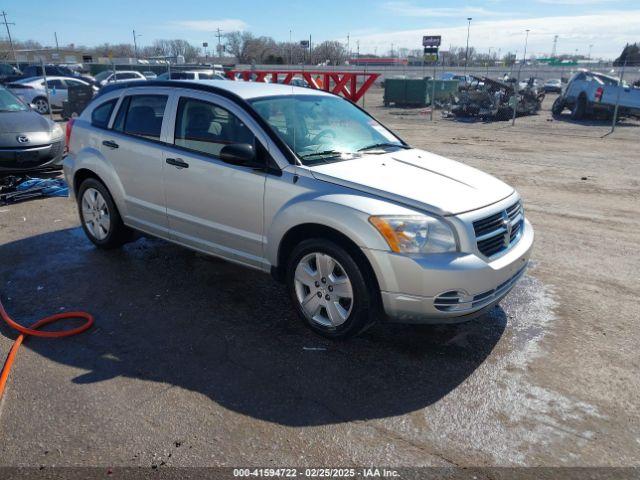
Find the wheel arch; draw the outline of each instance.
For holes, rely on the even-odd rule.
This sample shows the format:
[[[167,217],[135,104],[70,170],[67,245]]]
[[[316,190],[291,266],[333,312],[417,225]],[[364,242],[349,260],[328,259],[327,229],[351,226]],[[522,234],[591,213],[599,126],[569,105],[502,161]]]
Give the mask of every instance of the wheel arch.
[[[280,282],[284,281],[288,259],[295,247],[297,245],[304,240],[314,238],[319,238],[329,240],[344,248],[354,259],[358,265],[362,268],[366,279],[372,283],[371,287],[373,288],[378,300],[380,296],[380,288],[376,274],[369,260],[357,243],[344,233],[332,227],[317,223],[303,223],[290,228],[284,235],[279,243],[277,255],[277,264],[272,267],[272,275]]]

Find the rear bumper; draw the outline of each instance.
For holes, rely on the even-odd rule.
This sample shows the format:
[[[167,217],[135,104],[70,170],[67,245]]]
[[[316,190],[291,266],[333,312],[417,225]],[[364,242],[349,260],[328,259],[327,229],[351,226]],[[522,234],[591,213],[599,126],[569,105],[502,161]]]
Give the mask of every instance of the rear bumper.
[[[526,220],[521,238],[507,253],[496,260],[490,262],[474,254],[461,253],[451,254],[437,254],[419,257],[413,257],[386,252],[370,250],[365,252],[373,266],[382,289],[381,294],[384,310],[389,320],[407,323],[454,323],[466,321],[480,315],[498,303],[505,297],[525,272],[532,250],[534,237],[533,228]]]
[[[64,140],[45,145],[22,148],[0,147],[0,172],[5,173],[19,173],[37,171],[48,169],[53,169],[62,167],[64,148]]]

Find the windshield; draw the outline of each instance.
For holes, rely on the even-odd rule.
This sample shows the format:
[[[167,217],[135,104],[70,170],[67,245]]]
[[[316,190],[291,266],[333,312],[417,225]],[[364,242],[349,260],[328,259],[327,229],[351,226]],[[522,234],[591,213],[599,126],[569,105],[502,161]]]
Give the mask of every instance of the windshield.
[[[113,72],[109,70],[105,70],[95,75],[95,80],[99,82],[105,80],[108,76],[112,74]]]
[[[376,150],[382,153],[390,149],[408,148],[401,140],[374,119],[346,100],[335,96],[305,95],[290,95],[253,99],[251,103],[260,116],[273,128],[305,165],[310,165],[322,162],[344,160],[363,155],[365,151],[374,154]]]
[[[0,112],[7,112],[24,111],[29,110],[27,106],[15,96],[4,88],[0,88]]]

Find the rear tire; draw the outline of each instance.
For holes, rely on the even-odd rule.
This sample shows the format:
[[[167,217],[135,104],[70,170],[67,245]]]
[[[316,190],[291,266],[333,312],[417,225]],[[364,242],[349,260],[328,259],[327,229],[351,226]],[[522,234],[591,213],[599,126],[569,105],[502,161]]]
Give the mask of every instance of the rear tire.
[[[344,339],[360,333],[375,321],[374,310],[373,283],[367,281],[366,269],[362,268],[349,252],[336,243],[320,238],[304,240],[294,248],[289,257],[286,273],[287,287],[291,300],[298,315],[305,324],[315,332],[330,339]]]
[[[555,117],[559,117],[562,113],[565,107],[565,102],[563,97],[559,95],[555,100],[551,108],[552,114]]]
[[[112,249],[120,247],[133,239],[133,231],[125,226],[109,191],[101,182],[94,178],[88,178],[79,186],[77,200],[79,214],[83,230],[91,242],[99,248],[104,249]]]
[[[586,101],[585,97],[581,95],[577,99],[572,109],[571,114],[571,118],[574,120],[580,120],[584,117],[586,109]]]
[[[37,112],[44,115],[45,114],[49,113],[49,104],[46,98],[42,97],[36,97],[31,103],[35,104],[36,110]]]

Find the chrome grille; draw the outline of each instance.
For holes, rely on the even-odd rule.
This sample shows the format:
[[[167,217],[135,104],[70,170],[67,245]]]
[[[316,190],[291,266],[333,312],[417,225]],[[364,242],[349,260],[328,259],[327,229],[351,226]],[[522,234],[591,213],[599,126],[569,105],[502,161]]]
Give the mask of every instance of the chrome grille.
[[[51,145],[50,156],[53,158],[57,157],[63,153],[64,147],[64,142],[60,141],[59,142],[55,142]]]
[[[473,224],[478,250],[487,257],[491,257],[500,253],[508,249],[519,240],[521,234],[524,221],[524,214],[521,202],[518,201],[504,210],[474,222]]]

